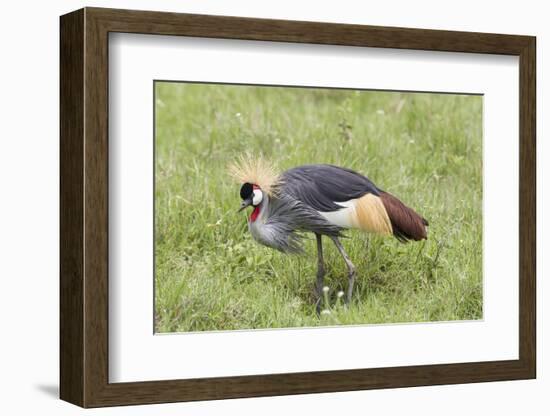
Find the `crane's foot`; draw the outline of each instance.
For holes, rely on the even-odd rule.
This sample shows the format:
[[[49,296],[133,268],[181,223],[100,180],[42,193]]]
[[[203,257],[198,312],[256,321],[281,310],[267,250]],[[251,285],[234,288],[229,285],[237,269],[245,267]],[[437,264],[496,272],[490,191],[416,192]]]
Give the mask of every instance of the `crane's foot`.
[[[352,296],[356,273],[355,267],[351,261],[344,248],[337,237],[332,237],[333,241],[341,255],[348,269],[348,288],[345,299],[345,304],[348,305],[351,303]]]
[[[318,297],[317,299],[315,308],[317,317],[320,317],[321,312],[322,308],[322,297]]]
[[[346,305],[348,305],[351,303],[353,290],[355,281],[356,273],[355,268],[351,262],[350,263],[348,278],[348,289],[346,294],[345,301]]]

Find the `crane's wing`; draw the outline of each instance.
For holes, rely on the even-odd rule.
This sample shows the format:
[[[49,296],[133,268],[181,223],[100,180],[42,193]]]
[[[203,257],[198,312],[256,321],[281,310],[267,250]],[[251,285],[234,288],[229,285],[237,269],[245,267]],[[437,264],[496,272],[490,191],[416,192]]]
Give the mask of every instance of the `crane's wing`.
[[[303,251],[301,242],[304,232],[312,232],[332,236],[340,236],[342,228],[332,224],[328,221],[315,210],[290,196],[286,195],[280,195],[271,199],[268,208],[268,213],[266,222],[262,226],[262,235],[258,236],[261,243],[284,252],[298,253]]]
[[[419,240],[427,238],[427,228],[428,222],[421,216],[392,195],[383,191],[377,187],[366,177],[352,170],[330,165],[305,165],[288,170],[282,174],[281,186],[281,193],[289,196],[316,211],[334,225],[347,228],[356,228],[369,232],[385,235],[392,234],[402,242],[409,240]]]
[[[326,212],[336,211],[343,208],[339,203],[357,199],[367,194],[380,195],[380,190],[366,177],[352,170],[331,165],[323,165],[319,164],[301,166],[285,171],[281,176],[281,193],[288,195],[317,211]]]

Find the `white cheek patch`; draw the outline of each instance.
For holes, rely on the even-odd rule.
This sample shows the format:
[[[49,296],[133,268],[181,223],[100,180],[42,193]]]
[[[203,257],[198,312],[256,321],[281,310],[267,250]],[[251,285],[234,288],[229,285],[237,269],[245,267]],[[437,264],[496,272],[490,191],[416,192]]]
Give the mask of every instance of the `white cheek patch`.
[[[253,192],[253,197],[252,201],[254,206],[256,206],[260,204],[262,202],[263,198],[263,194],[261,190],[257,189],[256,188]]]

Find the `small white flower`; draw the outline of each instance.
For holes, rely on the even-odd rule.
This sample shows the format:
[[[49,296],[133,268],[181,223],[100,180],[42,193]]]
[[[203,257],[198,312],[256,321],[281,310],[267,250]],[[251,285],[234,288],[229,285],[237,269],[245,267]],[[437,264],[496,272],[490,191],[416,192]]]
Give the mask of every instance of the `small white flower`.
[[[343,291],[339,291],[337,295],[339,297],[337,298],[342,298],[344,296],[344,292]]]
[[[235,115],[237,118],[241,117],[241,113],[239,112],[238,111]]]
[[[330,290],[328,286],[324,286],[323,289],[322,289],[325,294],[329,292],[329,290]]]
[[[330,315],[331,313],[331,311],[327,309],[325,309],[321,311],[321,315]]]

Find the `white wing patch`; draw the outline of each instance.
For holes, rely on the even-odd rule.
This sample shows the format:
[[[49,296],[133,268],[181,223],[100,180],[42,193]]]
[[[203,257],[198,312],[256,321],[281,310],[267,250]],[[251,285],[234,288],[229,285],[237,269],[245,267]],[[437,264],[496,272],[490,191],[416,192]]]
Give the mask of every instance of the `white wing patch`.
[[[344,228],[356,228],[365,231],[385,235],[392,235],[392,225],[381,199],[377,196],[370,194],[366,194],[360,198],[341,202],[334,202],[344,208],[335,211],[329,212],[319,212],[324,218],[332,224]]]
[[[334,225],[344,228],[354,228],[355,226],[353,220],[355,217],[355,204],[356,198],[351,200],[342,202],[336,202],[334,203],[343,207],[343,208],[336,211],[324,212],[319,211],[319,214],[323,216],[327,221]]]

